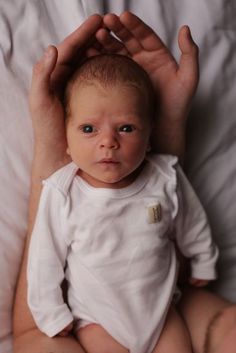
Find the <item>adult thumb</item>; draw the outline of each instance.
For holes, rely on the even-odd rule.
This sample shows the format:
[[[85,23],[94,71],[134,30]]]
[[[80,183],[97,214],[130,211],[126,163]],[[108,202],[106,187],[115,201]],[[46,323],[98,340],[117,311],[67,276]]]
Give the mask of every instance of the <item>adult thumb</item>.
[[[52,91],[50,82],[51,76],[56,64],[58,55],[57,48],[51,45],[45,50],[43,55],[39,61],[35,64],[33,68],[31,84],[29,98],[30,106],[40,104],[40,105],[52,95]]]

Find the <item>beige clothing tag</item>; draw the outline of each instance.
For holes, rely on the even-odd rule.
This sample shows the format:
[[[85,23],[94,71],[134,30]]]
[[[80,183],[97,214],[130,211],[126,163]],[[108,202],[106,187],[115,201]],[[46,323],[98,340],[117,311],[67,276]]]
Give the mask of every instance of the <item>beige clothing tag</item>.
[[[148,219],[149,223],[156,223],[161,221],[162,217],[162,213],[161,204],[157,203],[159,204],[157,204],[153,206],[149,206],[148,209]]]

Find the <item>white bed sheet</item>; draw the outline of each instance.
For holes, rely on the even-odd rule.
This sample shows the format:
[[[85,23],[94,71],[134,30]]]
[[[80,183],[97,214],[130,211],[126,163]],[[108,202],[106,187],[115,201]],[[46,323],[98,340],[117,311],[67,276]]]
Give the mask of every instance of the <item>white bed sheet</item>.
[[[236,4],[234,0],[158,0],[109,1],[49,0],[0,0],[0,7],[0,133],[0,193],[1,197],[0,218],[0,273],[1,277],[0,296],[0,353],[12,353],[11,326],[11,315],[15,285],[20,263],[27,223],[27,202],[29,194],[29,179],[33,140],[32,129],[27,104],[27,96],[32,66],[48,44],[56,44],[72,31],[91,13],[112,11],[118,13],[125,9],[130,9],[156,30],[175,55],[179,55],[177,44],[177,29],[183,24],[190,25],[194,38],[200,47],[201,79],[189,122],[187,164],[188,173],[208,213],[214,236],[221,249],[219,268],[220,277],[213,289],[231,300],[236,301],[236,188],[235,176],[236,172],[235,154],[236,150],[236,39]]]

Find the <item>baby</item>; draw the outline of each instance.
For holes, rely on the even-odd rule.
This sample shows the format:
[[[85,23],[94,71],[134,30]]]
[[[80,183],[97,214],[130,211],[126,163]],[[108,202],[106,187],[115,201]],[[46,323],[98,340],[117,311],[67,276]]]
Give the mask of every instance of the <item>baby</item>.
[[[212,241],[209,227],[204,210],[174,156],[152,154],[150,146],[150,138],[155,111],[155,96],[147,74],[135,62],[124,56],[106,54],[90,58],[77,70],[67,86],[65,97],[66,122],[68,149],[72,162],[55,173],[45,181],[30,246],[28,269],[28,302],[37,326],[49,336],[66,335],[74,327],[74,331],[85,351],[94,353],[103,351],[99,341],[112,353],[128,352],[135,353],[168,352],[191,353],[191,346],[185,326],[174,305],[174,296],[177,291],[176,282],[178,270],[175,248],[175,242],[183,255],[191,260],[191,284],[201,287],[217,277],[215,267],[218,256],[218,250]],[[61,284],[65,277],[68,283],[68,306],[63,298]]]

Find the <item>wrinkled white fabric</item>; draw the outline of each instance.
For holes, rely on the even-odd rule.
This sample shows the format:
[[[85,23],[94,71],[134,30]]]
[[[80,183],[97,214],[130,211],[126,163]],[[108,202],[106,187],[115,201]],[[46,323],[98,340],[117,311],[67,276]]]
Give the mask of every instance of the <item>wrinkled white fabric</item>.
[[[176,163],[176,157],[158,155],[150,157],[138,178],[130,186],[120,189],[93,188],[76,174],[78,168],[73,162],[62,168],[44,182],[44,186],[30,246],[28,270],[29,304],[36,322],[42,331],[51,336],[56,334],[71,322],[73,318],[99,323],[118,341],[133,353],[144,353],[151,352],[158,339],[176,287],[177,265],[173,239],[177,241],[179,247],[183,254],[191,259],[193,277],[203,279],[214,279],[216,275],[215,265],[218,255],[218,251],[212,240],[205,213],[187,180]],[[71,312],[63,301],[60,286],[64,275],[63,270],[66,264],[66,277],[69,284],[68,298]],[[159,207],[159,215],[153,218],[148,212]]]

